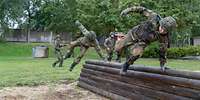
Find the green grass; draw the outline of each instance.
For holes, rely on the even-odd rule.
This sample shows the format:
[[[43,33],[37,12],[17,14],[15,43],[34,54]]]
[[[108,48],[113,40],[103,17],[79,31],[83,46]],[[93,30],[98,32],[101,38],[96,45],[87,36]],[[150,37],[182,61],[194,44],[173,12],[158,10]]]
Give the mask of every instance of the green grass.
[[[82,65],[86,59],[99,59],[98,55],[97,55],[93,49],[89,49],[86,55],[78,66],[77,65],[73,71],[74,72],[69,72],[68,69],[70,65],[73,61],[73,58],[67,59],[64,63],[64,67],[60,68],[52,68],[51,65],[56,59],[53,56],[52,46],[48,44],[44,44],[49,46],[50,48],[50,58],[36,59],[35,59],[31,57],[32,53],[32,47],[33,47],[41,44],[35,43],[28,44],[16,43],[7,43],[5,44],[0,44],[0,77],[0,88],[10,86],[22,86],[26,85],[29,86],[33,86],[43,84],[52,84],[60,82],[62,80],[67,80],[74,81],[78,79],[82,66]],[[167,64],[166,65],[170,67],[170,68],[182,70],[200,71],[200,63],[199,61],[191,60],[179,60],[169,59]],[[159,66],[159,62],[158,59],[147,59],[141,58],[134,63],[147,66]],[[79,55],[79,49],[76,49],[75,51],[76,57],[78,53]]]
[[[24,85],[33,86],[37,85],[42,84],[52,83],[59,82],[59,80],[76,80],[78,77],[80,72],[81,66],[81,64],[80,64],[71,72],[68,71],[68,67],[72,61],[72,59],[69,59],[64,63],[65,67],[59,68],[60,67],[54,68],[52,68],[51,65],[55,59],[51,58],[43,59],[35,59],[27,57],[15,57],[9,58],[11,57],[4,58],[6,57],[0,57],[0,80],[0,87],[11,86],[22,86]]]

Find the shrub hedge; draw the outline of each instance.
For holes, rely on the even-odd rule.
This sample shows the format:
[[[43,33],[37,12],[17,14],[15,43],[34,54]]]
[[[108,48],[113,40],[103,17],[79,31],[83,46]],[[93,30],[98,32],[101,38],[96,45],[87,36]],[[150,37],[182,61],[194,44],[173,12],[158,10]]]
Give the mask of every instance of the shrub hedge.
[[[167,58],[178,58],[186,56],[199,56],[200,54],[200,46],[188,46],[184,47],[177,47],[169,48],[167,51]],[[155,58],[159,57],[159,47],[158,43],[154,43],[152,44],[146,48],[144,52],[143,57],[148,57]]]

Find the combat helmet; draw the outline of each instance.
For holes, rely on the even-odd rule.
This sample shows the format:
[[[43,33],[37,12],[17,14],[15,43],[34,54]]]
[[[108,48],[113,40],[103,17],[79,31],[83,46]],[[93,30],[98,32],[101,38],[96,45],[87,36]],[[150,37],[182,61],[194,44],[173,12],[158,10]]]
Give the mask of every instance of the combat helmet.
[[[55,38],[56,40],[61,39],[61,38],[60,34],[57,34]]]
[[[117,33],[113,32],[110,32],[110,37],[115,37],[115,34]]]
[[[176,26],[176,21],[173,17],[169,16],[168,17],[162,18],[159,22],[161,27],[163,27],[169,32],[175,28]]]

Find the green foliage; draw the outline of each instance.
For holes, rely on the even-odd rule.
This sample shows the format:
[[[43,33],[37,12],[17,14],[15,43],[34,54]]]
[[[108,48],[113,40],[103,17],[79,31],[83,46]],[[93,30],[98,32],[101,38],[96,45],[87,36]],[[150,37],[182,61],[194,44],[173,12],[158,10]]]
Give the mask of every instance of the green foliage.
[[[146,57],[155,58],[159,56],[159,46],[157,42],[152,43],[149,47],[148,45],[147,49],[146,47],[143,55],[143,57]]]
[[[185,56],[199,56],[200,54],[200,46],[186,46],[188,47],[174,48],[170,48],[168,51],[168,58],[177,58]]]
[[[111,31],[118,31],[127,32],[131,28],[136,25],[141,21],[144,21],[146,18],[138,14],[132,14],[127,17],[122,18],[119,16],[121,11],[126,8],[135,5],[140,5],[148,8],[158,13],[163,17],[168,16],[172,16],[176,19],[178,24],[177,31],[179,33],[190,34],[190,36],[196,36],[200,35],[198,30],[199,30],[200,22],[199,18],[200,12],[200,0],[1,0],[0,3],[1,7],[0,12],[0,20],[1,26],[8,26],[10,20],[12,20],[19,24],[21,28],[26,28],[36,30],[47,30],[57,32],[76,32],[78,29],[74,26],[74,21],[78,19],[90,30],[94,30],[100,35],[108,34]],[[172,34],[174,40],[176,39],[176,35]],[[20,19],[23,17],[25,21]]]
[[[199,56],[200,54],[200,46],[188,46],[184,47],[179,47],[169,48],[167,51],[167,58],[178,58],[186,56]],[[155,58],[159,57],[159,47],[157,43],[154,43],[152,44],[146,48],[144,52],[143,57],[148,57]]]

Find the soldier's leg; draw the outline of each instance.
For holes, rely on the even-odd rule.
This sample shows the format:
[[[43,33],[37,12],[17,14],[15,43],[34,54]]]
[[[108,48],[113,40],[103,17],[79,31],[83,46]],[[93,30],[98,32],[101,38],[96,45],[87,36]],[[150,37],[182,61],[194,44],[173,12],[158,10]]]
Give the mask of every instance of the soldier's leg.
[[[74,51],[74,49],[75,47],[80,45],[78,40],[77,40],[75,41],[74,41],[70,43],[69,48],[65,56],[64,55],[64,60],[67,60],[65,59],[70,58]]]
[[[116,41],[115,50],[116,54],[117,52],[117,57],[116,61],[121,62],[121,57],[124,50],[135,42],[135,40],[132,36],[131,33],[132,35],[132,31],[129,31],[125,36],[125,38],[118,41]]]
[[[127,46],[127,48],[125,48],[125,53],[126,59],[127,61],[130,57],[130,50]]]
[[[52,67],[55,67],[58,62],[59,64],[60,60],[60,50],[55,50],[55,55],[57,58],[57,59],[52,65]]]
[[[64,60],[62,52],[60,52],[60,56],[59,67],[62,67],[63,66],[63,62]]]
[[[120,75],[121,73],[122,75],[126,73],[130,65],[134,63],[134,61],[135,61],[140,57],[142,56],[145,46],[146,45],[141,44],[140,46],[140,43],[138,43],[134,45],[131,49],[132,53],[131,51],[132,55],[129,57],[128,61],[127,59],[126,61],[123,65],[120,71]]]
[[[111,49],[108,53],[108,55],[107,60],[110,61],[112,60],[113,52]]]
[[[72,71],[75,66],[79,63],[86,52],[88,48],[89,47],[83,47],[81,52],[79,56],[74,60],[70,67],[69,71]]]
[[[121,57],[123,49],[125,46],[125,39],[119,41],[117,41],[115,47],[115,51],[117,56],[116,61],[117,62],[121,62]]]

